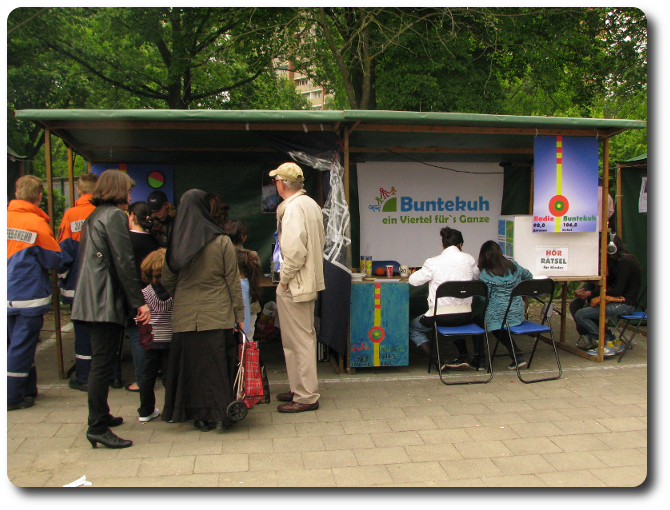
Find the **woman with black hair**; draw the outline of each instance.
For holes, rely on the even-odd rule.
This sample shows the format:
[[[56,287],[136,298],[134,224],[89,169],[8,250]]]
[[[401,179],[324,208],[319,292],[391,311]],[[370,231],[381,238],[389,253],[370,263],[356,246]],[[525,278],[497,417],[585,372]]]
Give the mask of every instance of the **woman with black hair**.
[[[446,281],[464,281],[477,279],[479,272],[474,258],[470,255],[461,251],[464,243],[463,237],[460,231],[446,227],[440,230],[443,251],[440,255],[427,259],[421,269],[410,275],[409,281],[410,285],[419,286],[429,282],[428,305],[428,310],[422,315],[411,320],[409,327],[409,337],[425,354],[430,355],[429,341],[426,333],[433,330],[434,325],[435,297],[437,288]],[[472,298],[461,299],[448,297],[443,297],[439,299],[437,310],[439,316],[438,325],[450,327],[458,326],[470,323],[472,314],[471,304]],[[467,355],[467,350],[464,338],[458,338],[453,341],[459,352],[458,358],[445,364],[443,368],[458,370],[472,368]]]
[[[532,273],[515,262],[505,258],[500,247],[496,242],[489,240],[481,246],[478,262],[478,267],[481,272],[479,279],[487,284],[489,299],[484,319],[488,328],[507,349],[512,362],[508,367],[511,371],[516,369],[512,347],[517,354],[517,360],[519,368],[525,367],[527,363],[517,346],[509,336],[508,330],[503,329],[503,320],[510,298],[512,290],[520,281],[534,278]],[[525,319],[525,304],[521,296],[514,298],[507,317],[507,321],[510,326],[520,325]]]
[[[129,205],[127,210],[131,242],[138,276],[141,282],[141,264],[146,256],[159,248],[158,236],[160,235],[159,220],[151,215],[151,210],[147,202],[137,201]],[[127,326],[125,332],[129,339],[133,361],[135,377],[135,382],[125,385],[126,390],[133,392],[138,392],[143,370],[145,354],[140,344],[140,336],[138,326],[132,320]],[[142,283],[142,288],[147,284]]]

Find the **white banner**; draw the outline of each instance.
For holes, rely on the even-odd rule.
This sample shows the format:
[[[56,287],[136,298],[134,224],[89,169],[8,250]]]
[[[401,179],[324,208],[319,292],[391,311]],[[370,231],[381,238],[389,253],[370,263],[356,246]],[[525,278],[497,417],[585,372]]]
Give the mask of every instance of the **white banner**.
[[[422,266],[426,259],[438,255],[442,250],[440,231],[445,226],[461,230],[464,240],[463,250],[477,259],[481,245],[486,241],[497,239],[503,189],[503,169],[496,163],[458,163],[452,162],[432,163],[428,166],[417,162],[366,162],[357,165],[360,218],[360,254],[372,256],[373,260],[393,260],[413,267]]]
[[[639,199],[639,213],[647,213],[647,176],[642,177],[640,194]]]

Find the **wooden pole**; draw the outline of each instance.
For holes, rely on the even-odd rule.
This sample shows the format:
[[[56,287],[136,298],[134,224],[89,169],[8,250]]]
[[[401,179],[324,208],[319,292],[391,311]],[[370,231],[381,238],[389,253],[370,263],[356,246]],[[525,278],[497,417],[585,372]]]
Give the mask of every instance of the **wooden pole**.
[[[351,131],[346,125],[343,127],[344,137],[344,183],[345,199],[350,210],[350,156],[349,135]],[[351,368],[349,365],[350,337],[349,324],[348,329],[346,347],[346,351],[344,359],[340,358],[339,366],[340,372],[344,372],[345,368],[349,375],[355,374],[355,368]],[[347,246],[347,260],[352,261],[351,245]]]
[[[348,205],[350,204],[350,162],[349,139],[349,130],[346,126],[343,128],[344,134],[344,183],[345,199]]]
[[[45,162],[47,186],[47,211],[49,218],[49,222],[53,231],[54,230],[53,217],[53,186],[52,163],[51,133],[49,129],[47,129],[45,132]]]
[[[606,319],[605,315],[606,307],[607,265],[607,255],[608,233],[607,223],[608,217],[608,189],[607,185],[609,178],[609,139],[605,137],[603,148],[603,180],[600,217],[601,223],[600,272],[601,279],[600,296],[599,332],[597,361],[604,361],[604,354]]]
[[[622,208],[623,204],[621,176],[621,167],[617,167],[616,192],[616,231],[619,237],[623,239],[622,222]]]
[[[67,153],[68,161],[68,177],[69,181],[70,203],[70,207],[74,207],[75,203],[74,184],[74,171],[73,167],[74,163],[73,158],[73,152],[71,147],[68,147]]]
[[[532,166],[531,164],[531,170],[530,189],[530,193],[529,210],[528,214],[532,215],[533,214],[534,202],[534,162]]]
[[[56,339],[56,351],[59,376],[62,379],[67,378],[64,368],[62,348],[62,339],[60,317],[59,297],[58,276],[57,271],[51,270],[52,284],[52,297],[54,317],[54,328]],[[51,132],[48,128],[45,132],[45,160],[48,194],[48,213],[52,230],[54,226],[53,221],[54,214],[53,207],[53,179],[52,156]]]

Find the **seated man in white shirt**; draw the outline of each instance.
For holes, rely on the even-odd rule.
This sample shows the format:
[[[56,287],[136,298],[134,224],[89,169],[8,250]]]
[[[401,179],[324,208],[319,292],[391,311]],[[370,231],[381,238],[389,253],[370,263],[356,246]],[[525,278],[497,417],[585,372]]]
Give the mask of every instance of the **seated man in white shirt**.
[[[470,255],[461,251],[464,242],[461,232],[444,226],[440,231],[443,250],[440,255],[427,259],[422,268],[411,275],[408,282],[412,285],[419,286],[429,282],[428,310],[422,315],[411,320],[409,327],[409,337],[421,350],[430,356],[429,341],[426,333],[433,330],[435,320],[433,316],[435,305],[435,294],[439,285],[446,281],[454,281],[473,280],[478,278],[480,272],[474,258]],[[442,326],[457,326],[471,323],[472,305],[472,298],[461,299],[445,297],[439,300],[437,312],[440,317],[438,324]],[[467,351],[464,338],[459,338],[453,341],[460,353],[457,359],[444,365],[442,369],[463,369],[472,368],[467,356]]]

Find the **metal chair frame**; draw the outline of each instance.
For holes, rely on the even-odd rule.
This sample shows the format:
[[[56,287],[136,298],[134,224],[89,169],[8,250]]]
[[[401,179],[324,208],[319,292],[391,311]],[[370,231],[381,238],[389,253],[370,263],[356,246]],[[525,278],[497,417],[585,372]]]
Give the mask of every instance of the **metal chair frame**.
[[[493,376],[490,347],[486,325],[482,328],[472,322],[466,325],[450,327],[438,325],[438,299],[442,297],[450,297],[462,299],[479,296],[484,298],[485,304],[484,311],[488,305],[488,290],[485,283],[477,280],[470,281],[452,281],[444,282],[436,289],[434,312],[434,336],[431,340],[428,373],[431,369],[432,353],[436,352],[440,380],[444,385],[482,384],[490,382]],[[467,381],[445,381],[443,377],[442,364],[440,359],[439,336],[446,337],[478,336],[483,334],[485,341],[489,375],[488,379],[481,378]]]
[[[643,308],[641,303],[646,295],[647,287],[645,286],[641,292],[636,302],[636,311],[631,314],[621,315],[619,319],[624,322],[620,332],[619,338],[624,344],[624,348],[620,354],[617,361],[620,363],[623,356],[628,349],[632,349],[632,342],[638,331],[642,323],[647,321],[647,315],[648,307]],[[631,321],[637,321],[637,325],[630,336],[626,338],[625,333]],[[641,311],[637,311],[638,308]]]
[[[515,350],[513,347],[512,352],[516,367],[517,377],[526,384],[559,379],[562,375],[562,369],[550,321],[547,317],[553,300],[555,282],[549,278],[525,280],[518,283],[512,290],[506,311],[503,320],[503,329],[508,331],[513,346],[513,335],[527,335],[535,338],[527,366],[529,370],[542,333],[549,332],[558,368],[558,375],[550,377],[540,378],[532,380],[524,379],[521,375]],[[544,304],[540,323],[525,320],[518,326],[509,326],[508,315],[515,297],[525,297],[535,299]],[[493,352],[493,357],[500,342],[498,339]],[[548,302],[538,298],[549,295]]]

